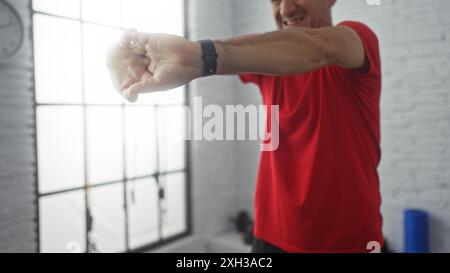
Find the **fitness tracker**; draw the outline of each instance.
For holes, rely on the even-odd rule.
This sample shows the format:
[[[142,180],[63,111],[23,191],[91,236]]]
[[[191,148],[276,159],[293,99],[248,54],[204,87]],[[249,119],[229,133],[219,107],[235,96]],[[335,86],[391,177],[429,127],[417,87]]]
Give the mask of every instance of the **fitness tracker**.
[[[203,76],[208,76],[215,75],[217,71],[217,57],[218,57],[214,43],[210,40],[203,40],[199,41],[200,45],[201,45],[202,51],[202,57],[204,65],[203,70]]]

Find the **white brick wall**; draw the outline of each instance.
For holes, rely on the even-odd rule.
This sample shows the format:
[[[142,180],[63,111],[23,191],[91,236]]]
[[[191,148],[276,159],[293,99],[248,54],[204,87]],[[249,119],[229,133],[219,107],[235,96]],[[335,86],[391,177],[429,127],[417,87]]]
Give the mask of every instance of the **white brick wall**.
[[[191,141],[191,147],[192,187],[193,231],[195,235],[206,236],[222,232],[229,228],[228,218],[235,215],[238,209],[236,180],[235,169],[234,142],[216,141],[212,142],[204,141]],[[199,40],[207,38],[214,39],[233,36],[232,0],[191,0],[189,6],[190,39]],[[203,100],[203,105],[212,104],[223,106],[229,104],[234,104],[236,94],[233,77],[209,77],[191,83],[190,96],[200,96]]]
[[[34,143],[33,88],[32,54],[30,39],[29,0],[10,1],[17,9],[23,18],[27,30],[25,43],[19,55],[9,63],[0,65],[0,252],[34,252],[36,248],[36,202],[34,172]]]
[[[235,143],[235,155],[237,164],[236,167],[236,180],[239,181],[238,188],[238,194],[239,206],[253,212],[253,200],[256,181],[260,153],[258,141],[243,141]],[[258,33],[275,30],[275,26],[272,17],[270,1],[261,0],[245,1],[233,0],[234,15],[233,26],[235,36],[253,33]],[[259,91],[255,85],[243,85],[237,77],[235,77],[235,88],[237,91],[236,104],[250,105],[248,104],[262,105],[262,100]]]

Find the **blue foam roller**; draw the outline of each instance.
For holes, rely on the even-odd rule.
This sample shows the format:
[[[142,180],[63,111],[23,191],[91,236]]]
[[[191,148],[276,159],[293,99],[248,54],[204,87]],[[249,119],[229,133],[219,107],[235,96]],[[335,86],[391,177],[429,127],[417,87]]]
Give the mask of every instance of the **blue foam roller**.
[[[428,216],[428,212],[421,210],[417,210],[409,209],[404,211],[404,249],[405,253],[429,253],[429,237]]]

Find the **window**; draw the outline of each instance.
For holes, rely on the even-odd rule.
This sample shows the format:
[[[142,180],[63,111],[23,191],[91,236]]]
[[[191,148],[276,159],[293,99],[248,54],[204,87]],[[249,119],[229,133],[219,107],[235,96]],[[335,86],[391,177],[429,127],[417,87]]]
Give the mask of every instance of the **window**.
[[[33,20],[35,80],[37,168],[39,211],[39,251],[44,252],[68,252],[75,249],[84,252],[120,252],[133,251],[159,245],[189,233],[188,179],[186,159],[186,116],[183,110],[185,102],[185,88],[143,96],[137,104],[126,103],[114,90],[105,66],[105,53],[110,44],[119,39],[122,29],[133,28],[148,32],[160,32],[184,35],[184,0],[161,1],[155,0],[33,0]]]

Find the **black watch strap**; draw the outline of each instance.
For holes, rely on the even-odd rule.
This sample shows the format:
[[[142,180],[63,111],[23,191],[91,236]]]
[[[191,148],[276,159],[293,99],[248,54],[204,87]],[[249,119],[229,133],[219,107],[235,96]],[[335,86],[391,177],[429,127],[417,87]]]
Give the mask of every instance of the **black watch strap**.
[[[214,43],[210,40],[201,40],[199,42],[201,46],[203,55],[202,57],[204,65],[203,72],[203,76],[210,76],[216,74],[217,70],[217,57],[218,57]]]

